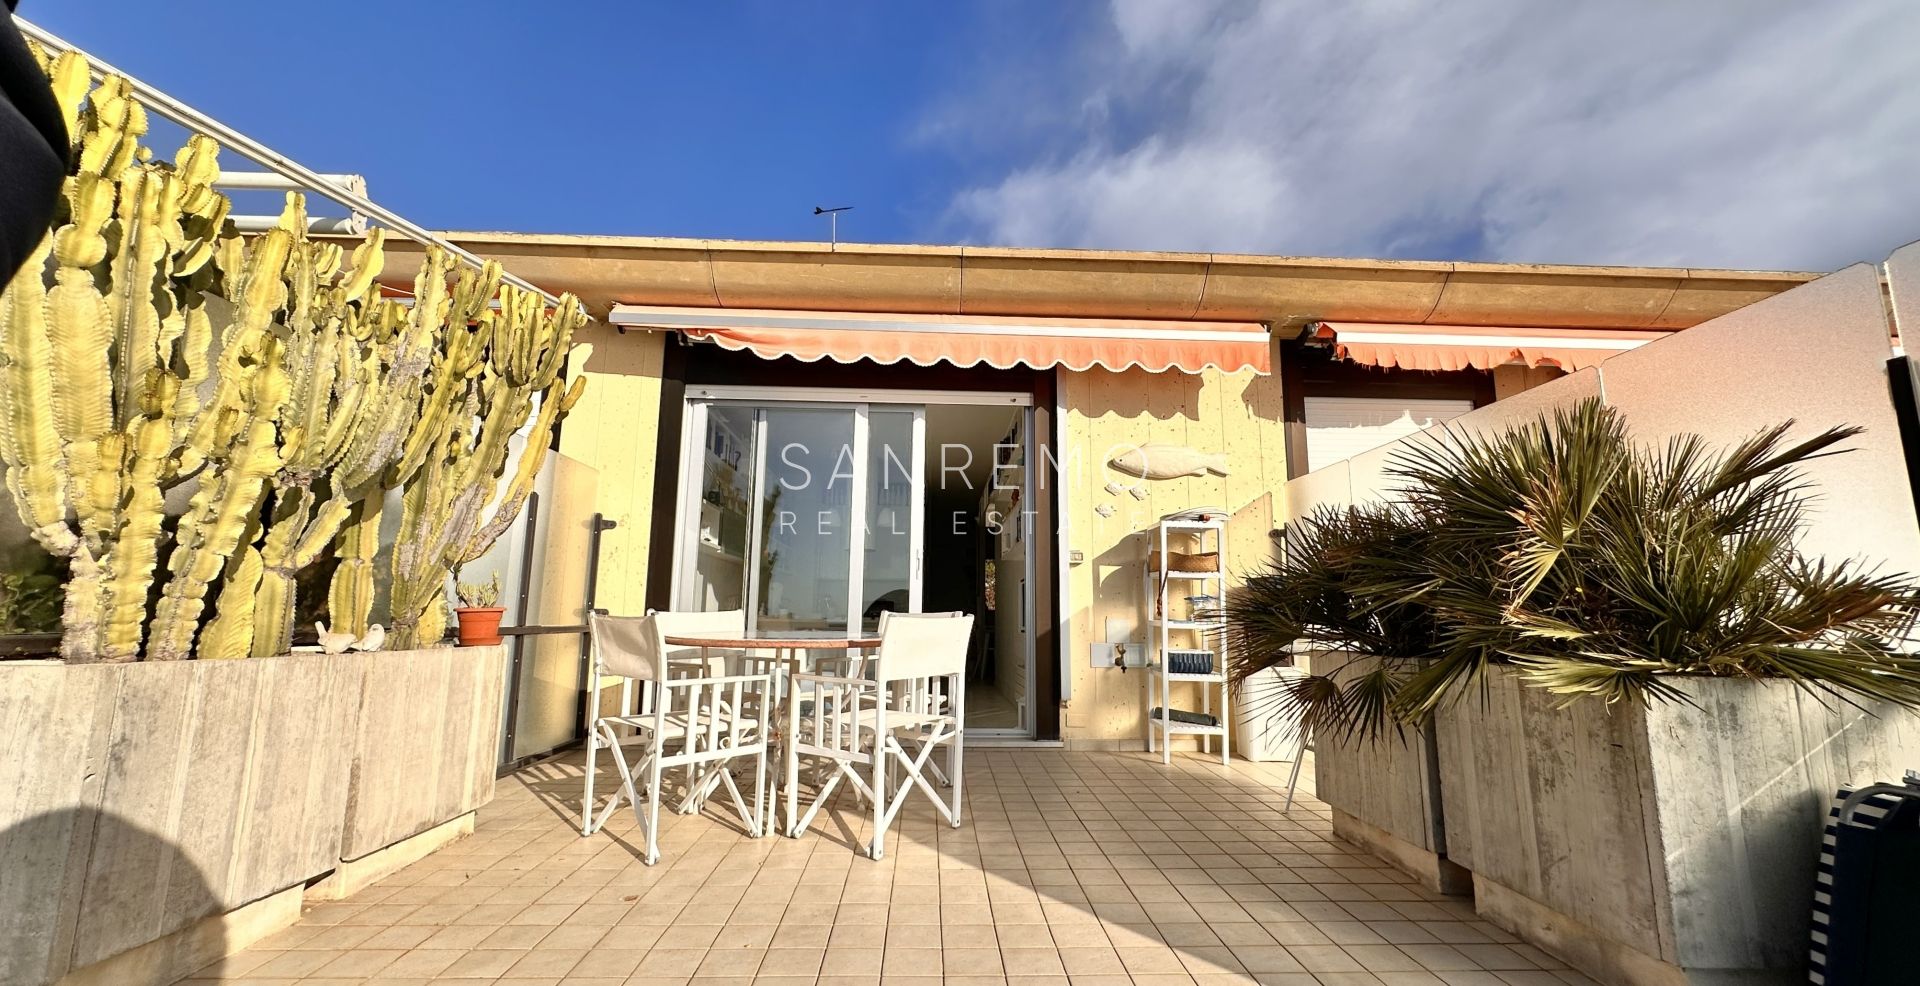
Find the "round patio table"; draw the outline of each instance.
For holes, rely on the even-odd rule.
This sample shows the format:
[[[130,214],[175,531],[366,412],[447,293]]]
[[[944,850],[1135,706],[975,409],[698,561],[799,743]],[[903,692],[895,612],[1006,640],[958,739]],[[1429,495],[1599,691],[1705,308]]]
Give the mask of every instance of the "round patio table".
[[[808,654],[812,652],[839,652],[845,655],[862,655],[881,646],[880,636],[856,637],[798,636],[791,634],[767,634],[760,635],[666,635],[663,642],[671,646],[700,648],[703,663],[707,660],[711,649],[772,651],[774,660],[787,672],[807,673]],[[776,765],[781,780],[768,794],[768,803],[763,807],[769,820],[777,818],[780,799],[776,792],[784,788],[791,802],[797,779],[789,769],[789,757],[783,752]],[[790,734],[797,723],[786,687],[776,691],[785,698],[781,703]],[[783,748],[793,742],[793,736],[777,737]]]
[[[668,645],[708,648],[762,649],[780,651],[862,651],[879,647],[881,640],[879,636],[847,638],[767,634],[763,635],[670,635],[663,638]]]

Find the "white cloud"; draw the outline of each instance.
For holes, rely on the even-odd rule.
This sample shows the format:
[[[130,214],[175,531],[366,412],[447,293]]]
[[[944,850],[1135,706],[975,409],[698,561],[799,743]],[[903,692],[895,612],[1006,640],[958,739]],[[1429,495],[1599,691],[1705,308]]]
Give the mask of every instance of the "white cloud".
[[[965,238],[1005,244],[1597,263],[1826,269],[1883,255],[1920,231],[1920,4],[1905,2],[1822,4],[1732,2],[1540,4],[1519,0],[1313,4],[1114,0],[1109,18],[1046,86],[1022,91],[1023,107],[992,97],[964,107],[978,129],[1015,116],[1066,121],[1068,132],[1025,144],[1028,161],[954,197],[949,218]]]

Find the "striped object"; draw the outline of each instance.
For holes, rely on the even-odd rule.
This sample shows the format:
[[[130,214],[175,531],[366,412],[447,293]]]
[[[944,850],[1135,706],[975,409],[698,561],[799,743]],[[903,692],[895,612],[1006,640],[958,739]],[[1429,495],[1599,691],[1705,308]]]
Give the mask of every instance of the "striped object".
[[[1808,982],[1814,986],[1869,986],[1851,975],[1830,975],[1830,960],[1845,961],[1844,956],[1829,953],[1832,942],[1832,922],[1837,889],[1854,898],[1864,897],[1870,887],[1836,886],[1839,857],[1839,819],[1842,806],[1857,788],[1841,787],[1831,802],[1824,830],[1813,901]],[[1854,810],[1854,819],[1870,828],[1878,828],[1902,799],[1894,794],[1871,795]],[[1856,956],[1851,960],[1857,964],[1860,957]]]
[[[1168,649],[1166,653],[1166,666],[1168,674],[1213,674],[1214,654],[1209,650],[1180,650]]]

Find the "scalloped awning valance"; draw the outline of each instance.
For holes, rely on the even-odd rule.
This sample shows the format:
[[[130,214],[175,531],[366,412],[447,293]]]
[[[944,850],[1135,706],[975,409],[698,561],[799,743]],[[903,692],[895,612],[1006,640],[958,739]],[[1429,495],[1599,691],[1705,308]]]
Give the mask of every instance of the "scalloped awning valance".
[[[747,350],[765,358],[789,357],[810,362],[825,358],[846,364],[868,359],[885,365],[905,361],[926,367],[940,361],[963,367],[984,363],[1003,370],[1019,364],[1042,370],[1057,366],[1079,371],[1098,366],[1117,371],[1137,366],[1154,373],[1172,369],[1195,374],[1211,366],[1230,373],[1248,369],[1263,375],[1271,371],[1269,335],[1262,324],[1247,322],[1164,321],[1046,318],[663,307],[615,304],[608,321],[623,329],[673,331],[732,350]]]
[[[1656,330],[1516,327],[1371,323],[1323,321],[1312,323],[1310,337],[1319,343],[1331,345],[1339,357],[1363,364],[1417,370],[1491,369],[1501,365],[1554,366],[1571,373],[1672,333]]]

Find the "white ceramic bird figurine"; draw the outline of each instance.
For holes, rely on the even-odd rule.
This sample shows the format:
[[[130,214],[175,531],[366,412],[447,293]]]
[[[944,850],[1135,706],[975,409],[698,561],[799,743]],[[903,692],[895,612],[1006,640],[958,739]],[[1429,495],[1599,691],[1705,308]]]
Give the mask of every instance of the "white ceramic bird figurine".
[[[1101,518],[1110,518],[1115,514],[1116,510],[1111,504],[1100,504],[1095,507],[1095,511]]]
[[[330,632],[325,624],[316,621],[315,627],[323,654],[338,654],[346,652],[355,640],[352,634]]]
[[[365,635],[351,645],[351,649],[357,651],[378,651],[384,644],[386,632],[382,624],[375,623],[370,625]]]

